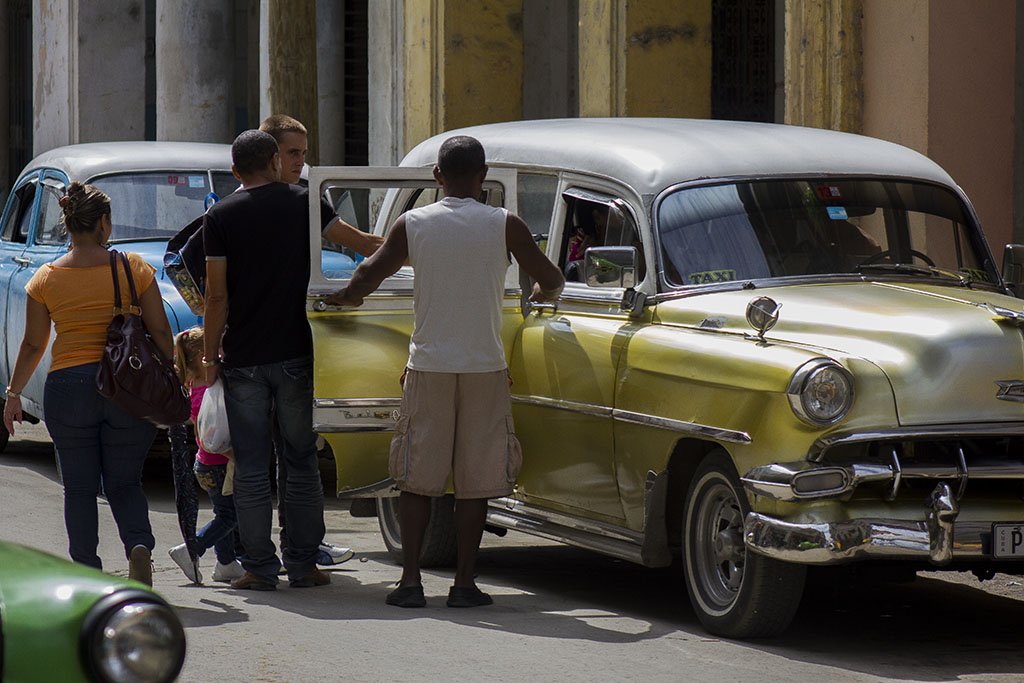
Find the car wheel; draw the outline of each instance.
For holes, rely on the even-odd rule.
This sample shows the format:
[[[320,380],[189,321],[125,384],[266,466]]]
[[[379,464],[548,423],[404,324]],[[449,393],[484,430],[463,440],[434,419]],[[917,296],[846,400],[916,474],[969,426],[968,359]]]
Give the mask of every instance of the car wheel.
[[[696,471],[687,496],[683,529],[683,550],[687,590],[692,604],[703,626],[713,634],[734,638],[751,638],[777,635],[787,628],[799,606],[806,575],[805,566],[780,562],[749,551],[744,544],[743,521],[750,508],[730,458],[724,451],[714,451],[705,458]]]
[[[454,518],[454,497],[449,495],[432,499],[430,519],[426,531],[419,565],[424,568],[454,567],[457,559],[457,545]],[[398,513],[399,497],[377,498],[378,521],[382,537],[392,559],[400,565],[403,561],[403,554]]]

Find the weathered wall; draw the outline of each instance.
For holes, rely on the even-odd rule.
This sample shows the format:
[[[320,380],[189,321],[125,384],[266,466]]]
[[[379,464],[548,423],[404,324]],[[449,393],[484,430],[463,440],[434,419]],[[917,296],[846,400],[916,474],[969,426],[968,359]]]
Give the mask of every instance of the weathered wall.
[[[964,189],[975,205],[997,258],[1001,262],[1002,245],[1012,240],[1013,186],[1015,6],[1014,0],[973,0],[970,4],[952,0],[931,0],[929,23],[931,38],[929,45],[929,155],[945,168]]]
[[[232,65],[234,57],[234,17],[232,0],[156,0],[156,75],[157,139],[228,143],[234,138],[232,100]]]
[[[316,0],[262,0],[267,6],[267,41],[261,44],[260,54],[269,60],[267,79],[262,85],[265,89],[269,109],[265,115],[283,113],[295,117],[303,123],[308,132],[308,148],[307,159],[310,164],[319,164],[319,126],[317,70]],[[261,39],[264,33],[261,28]]]
[[[579,112],[581,116],[650,116],[709,117],[711,112],[711,0],[680,2],[673,0],[586,0],[579,5]]]
[[[903,144],[925,154],[928,150],[929,52],[930,42],[928,0],[904,0],[898,3],[887,0],[864,0],[863,44],[864,58],[864,134]]]
[[[344,158],[345,95],[344,88],[344,15],[342,3],[332,0],[316,0],[316,60],[318,108],[319,163],[323,165],[342,165]]]
[[[32,9],[34,54],[33,59],[33,155],[50,149],[77,141],[77,99],[70,76],[76,66],[72,51],[75,42],[71,38],[73,30],[72,8],[68,2],[59,0],[34,0]]]
[[[76,2],[78,17],[77,73],[71,73],[72,86],[78,89],[78,142],[117,140],[142,140],[145,132],[145,9],[143,0],[104,0],[104,2]]]
[[[371,165],[393,165],[398,163],[410,145],[405,145],[405,93],[404,82],[405,56],[405,15],[400,2],[370,2],[368,6],[369,37],[368,42],[369,79],[368,84],[369,108],[369,161]]]
[[[558,118],[575,116],[578,112],[578,3],[574,0],[551,2],[547,0],[523,0],[523,119]]]

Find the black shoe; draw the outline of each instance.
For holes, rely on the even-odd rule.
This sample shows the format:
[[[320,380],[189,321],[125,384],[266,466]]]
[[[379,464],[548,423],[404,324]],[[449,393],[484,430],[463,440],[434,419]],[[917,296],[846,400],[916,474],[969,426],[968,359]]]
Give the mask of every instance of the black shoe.
[[[331,583],[331,576],[317,568],[314,568],[312,572],[302,577],[295,579],[289,581],[289,585],[294,588],[304,588],[327,585]]]
[[[426,606],[426,602],[422,585],[413,585],[409,586],[401,586],[390,592],[386,598],[386,604],[406,608],[421,608]]]
[[[276,584],[250,572],[246,571],[244,575],[230,582],[231,588],[242,590],[273,591],[276,590]]]
[[[493,605],[493,600],[490,595],[483,592],[475,586],[465,587],[461,587],[451,586],[446,604],[448,607],[457,608],[463,608]]]

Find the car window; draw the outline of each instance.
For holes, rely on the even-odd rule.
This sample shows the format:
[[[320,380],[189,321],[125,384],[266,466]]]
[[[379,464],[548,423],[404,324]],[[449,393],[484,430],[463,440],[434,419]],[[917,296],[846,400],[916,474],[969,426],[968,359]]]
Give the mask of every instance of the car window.
[[[3,239],[14,242],[23,243],[27,242],[31,221],[32,213],[37,183],[34,178],[15,190],[11,212],[8,216],[8,223],[4,226]]]
[[[211,173],[213,180],[213,192],[217,195],[218,199],[222,199],[235,192],[240,185],[240,181],[233,176],[230,172],[219,171],[215,171]]]
[[[92,180],[92,184],[111,197],[111,217],[113,224],[112,241],[149,239],[167,240],[194,219],[204,213],[206,196],[212,191],[206,171],[196,172],[170,172],[135,173],[105,176]]]
[[[39,219],[35,239],[36,244],[57,245],[64,244],[67,237],[62,218],[63,214],[59,202],[63,194],[62,189],[44,182],[41,201]]]
[[[563,199],[566,203],[565,220],[559,263],[568,282],[584,282],[583,266],[584,254],[589,248],[609,246],[634,246],[637,250],[637,281],[642,280],[644,276],[643,248],[635,222],[621,199],[586,191],[571,190],[563,194]]]
[[[666,280],[672,285],[687,286],[758,278],[875,272],[908,273],[915,269],[929,275],[965,276],[976,282],[996,283],[996,274],[984,253],[981,236],[970,225],[959,199],[951,191],[925,183],[848,179],[823,181],[818,179],[748,182],[682,189],[666,197],[656,211]]]
[[[520,172],[518,176],[517,197],[518,214],[527,225],[533,234],[540,236],[539,241],[543,250],[548,233],[557,196],[558,177],[553,175],[524,173]]]

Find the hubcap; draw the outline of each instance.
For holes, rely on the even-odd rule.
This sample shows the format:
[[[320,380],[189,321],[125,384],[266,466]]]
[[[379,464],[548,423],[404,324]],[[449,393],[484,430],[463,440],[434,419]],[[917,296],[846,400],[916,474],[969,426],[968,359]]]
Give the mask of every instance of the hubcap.
[[[721,607],[726,607],[734,601],[742,583],[745,560],[742,513],[737,500],[731,488],[721,483],[713,483],[705,492],[699,503],[692,542],[695,555],[696,582],[710,601]]]

